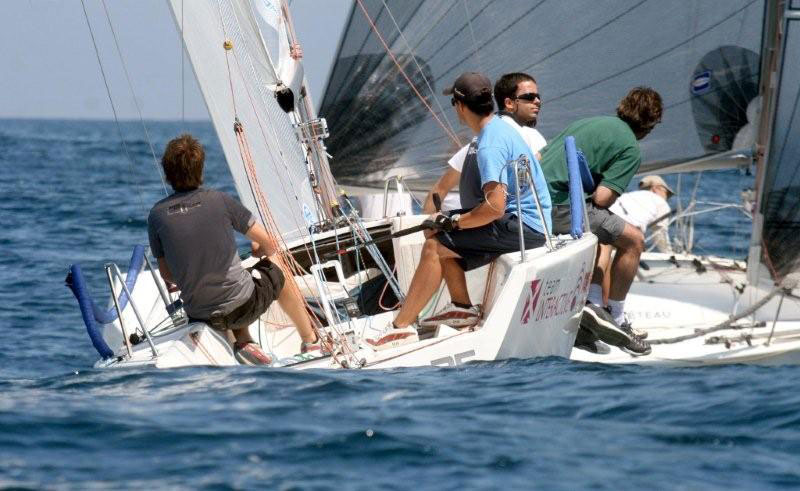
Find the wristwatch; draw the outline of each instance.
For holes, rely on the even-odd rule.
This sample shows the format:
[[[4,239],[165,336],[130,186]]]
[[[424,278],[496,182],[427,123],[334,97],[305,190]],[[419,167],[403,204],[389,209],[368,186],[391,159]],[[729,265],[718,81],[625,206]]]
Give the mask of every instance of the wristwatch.
[[[450,219],[454,229],[459,229],[459,221],[461,217],[461,214],[457,213],[450,215]]]

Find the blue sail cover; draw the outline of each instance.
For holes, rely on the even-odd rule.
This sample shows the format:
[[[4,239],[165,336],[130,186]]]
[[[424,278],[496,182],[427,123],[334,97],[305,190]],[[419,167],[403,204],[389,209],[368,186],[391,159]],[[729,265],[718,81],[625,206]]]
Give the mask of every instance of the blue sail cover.
[[[645,163],[689,160],[720,151],[736,131],[756,87],[765,0],[617,0],[609,3],[592,0],[542,0],[526,2],[514,0],[361,0],[354,3],[319,111],[327,119],[332,135],[327,141],[333,173],[340,184],[382,188],[385,177],[402,173],[412,188],[426,189],[444,172],[448,158],[471,137],[469,129],[460,124],[442,89],[464,71],[482,71],[494,80],[504,73],[522,71],[536,77],[543,102],[537,128],[549,139],[577,118],[615,113],[617,103],[633,86],[651,86],[660,92],[666,105],[662,123],[641,144]],[[708,127],[709,119],[697,124],[696,113],[704,111],[703,104],[731,104],[729,97],[741,88],[745,91],[733,98],[734,117],[729,122],[715,107],[705,108],[720,129]],[[704,70],[709,70],[710,96],[699,97],[692,89],[702,87]],[[724,64],[731,61],[743,68],[729,81]],[[708,146],[710,141],[723,141],[718,147]],[[395,59],[386,52],[384,41]]]

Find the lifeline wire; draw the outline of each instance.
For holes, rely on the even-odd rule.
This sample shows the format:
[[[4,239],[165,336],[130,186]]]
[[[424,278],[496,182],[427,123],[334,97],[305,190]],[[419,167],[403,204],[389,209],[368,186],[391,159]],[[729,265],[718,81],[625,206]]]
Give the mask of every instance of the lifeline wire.
[[[148,131],[143,119],[142,112],[133,87],[127,68],[109,12],[107,8],[105,0],[101,0],[102,5],[113,37],[117,53],[118,53],[131,95],[133,99],[138,115],[141,124],[152,156],[154,165],[160,178],[165,196],[169,194],[166,185],[164,175],[156,157],[154,148]]]
[[[388,6],[385,0],[382,0],[383,5],[398,32],[400,37],[403,41],[408,49],[412,59],[419,73],[433,97],[449,128],[455,135],[456,131],[449,120],[439,98],[438,98],[423,70],[418,61],[413,49],[404,34]]]
[[[447,128],[429,104],[425,99],[405,72],[395,56],[384,39],[381,35],[369,14],[363,4],[362,0],[356,0],[372,29],[401,74],[415,93],[437,122],[445,131],[448,136],[460,147],[462,146],[458,136]]]

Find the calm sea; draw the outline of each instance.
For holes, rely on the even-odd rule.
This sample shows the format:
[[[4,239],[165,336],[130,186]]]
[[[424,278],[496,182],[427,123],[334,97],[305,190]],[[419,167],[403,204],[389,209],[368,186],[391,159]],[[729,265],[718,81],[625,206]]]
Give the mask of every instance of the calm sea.
[[[137,124],[123,124],[126,145],[122,147],[116,127],[109,122],[0,121],[0,488],[37,489],[512,489],[639,488],[672,489],[763,489],[800,487],[800,368],[736,366],[676,369],[606,366],[545,359],[470,364],[458,369],[421,368],[388,371],[306,372],[249,368],[99,371],[91,368],[97,357],[85,333],[75,300],[63,283],[69,264],[81,263],[96,297],[105,298],[104,262],[127,265],[133,244],[146,243],[146,211],[164,192],[147,140]],[[743,257],[750,226],[740,212],[732,211],[710,218],[698,217],[694,250]],[[151,123],[148,128],[158,157],[169,138],[189,130],[207,144],[207,186],[235,191],[210,124]],[[738,201],[740,190],[752,184],[752,177],[733,171],[702,176],[697,196],[709,201]],[[683,176],[682,188],[692,190],[696,176]]]

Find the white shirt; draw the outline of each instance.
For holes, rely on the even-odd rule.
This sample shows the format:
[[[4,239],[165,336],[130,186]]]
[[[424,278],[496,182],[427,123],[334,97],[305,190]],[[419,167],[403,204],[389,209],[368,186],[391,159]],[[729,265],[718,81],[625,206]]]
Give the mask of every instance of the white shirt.
[[[613,213],[619,216],[632,225],[637,227],[646,235],[646,228],[658,219],[671,212],[671,208],[664,198],[649,190],[639,190],[622,194],[609,209]],[[668,236],[668,227],[669,219],[665,218],[655,226],[656,230],[653,237],[655,245],[660,252],[672,252]]]
[[[521,126],[509,116],[501,114],[500,118],[504,121],[512,125],[520,134],[531,149],[534,154],[543,148],[547,144],[545,138],[534,128],[526,126]],[[470,144],[464,146],[460,149],[448,160],[448,164],[454,169],[461,172]],[[474,141],[478,138],[476,137],[471,141]]]

